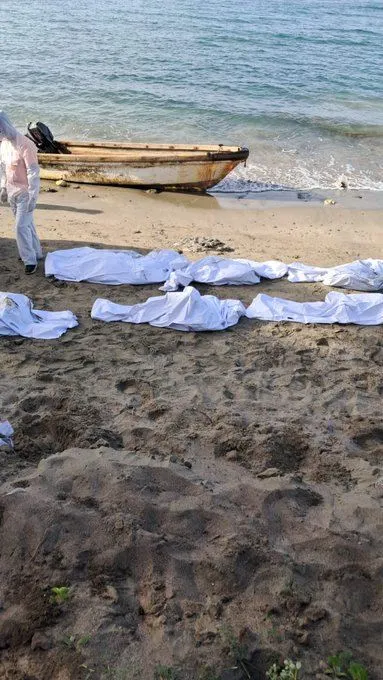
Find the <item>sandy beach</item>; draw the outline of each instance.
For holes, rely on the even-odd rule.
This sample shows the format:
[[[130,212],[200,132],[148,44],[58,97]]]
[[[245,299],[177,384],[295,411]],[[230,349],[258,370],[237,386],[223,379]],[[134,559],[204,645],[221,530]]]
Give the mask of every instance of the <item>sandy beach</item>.
[[[1,337],[0,416],[11,421],[15,431],[15,451],[0,449],[1,503],[0,678],[16,680],[127,680],[135,679],[224,680],[263,679],[272,662],[290,658],[302,661],[302,679],[325,678],[323,664],[331,654],[347,650],[369,670],[369,680],[381,678],[383,621],[382,558],[383,347],[381,327],[319,326],[244,320],[230,330],[214,333],[183,333],[150,327],[92,321],[89,312],[97,296],[132,305],[158,293],[158,286],[111,286],[46,280],[41,264],[35,276],[26,277],[17,256],[10,209],[0,206],[0,290],[27,294],[38,309],[74,311],[80,325],[55,342]],[[197,237],[217,238],[233,250],[227,256],[302,262],[326,266],[383,255],[383,209],[363,195],[324,206],[323,200],[279,202],[266,196],[256,199],[163,194],[81,185],[64,188],[44,182],[35,216],[45,251],[82,245],[148,250],[173,247],[193,259],[217,252],[198,247]],[[329,289],[318,283],[293,285],[282,279],[245,287],[197,287],[220,298],[237,297],[248,305],[259,291],[301,301],[323,299]],[[53,598],[52,587],[67,587],[65,598]]]

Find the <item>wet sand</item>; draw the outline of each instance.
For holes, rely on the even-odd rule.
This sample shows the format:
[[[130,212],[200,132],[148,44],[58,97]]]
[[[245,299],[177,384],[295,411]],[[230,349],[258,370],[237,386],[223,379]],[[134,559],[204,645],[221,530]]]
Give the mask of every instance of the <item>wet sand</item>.
[[[73,680],[139,677],[150,680],[158,663],[177,670],[181,680],[261,678],[274,659],[299,658],[304,666],[303,678],[323,677],[321,664],[330,654],[347,649],[370,669],[369,679],[379,680],[382,661],[382,502],[383,496],[381,399],[383,392],[383,347],[380,327],[307,326],[243,321],[223,333],[182,333],[149,327],[93,322],[88,314],[96,296],[120,302],[136,303],[158,293],[158,286],[119,287],[47,281],[41,272],[26,278],[16,255],[10,211],[0,207],[1,290],[28,294],[39,309],[70,309],[79,316],[80,326],[57,341],[34,341],[18,338],[1,338],[0,414],[11,421],[16,433],[14,453],[0,449],[1,509],[0,678]],[[204,257],[193,245],[196,236],[215,237],[234,249],[232,256],[334,265],[360,258],[383,256],[383,212],[363,198],[361,209],[312,201],[268,202],[232,198],[197,197],[82,186],[41,192],[36,222],[46,250],[90,244],[147,250],[176,245],[192,258]],[[292,285],[282,280],[251,287],[198,288],[221,297],[237,297],[248,304],[259,291],[305,301],[322,299],[328,290],[320,284]],[[68,586],[68,600],[52,602],[52,586]],[[235,644],[243,646],[242,663],[235,659]]]

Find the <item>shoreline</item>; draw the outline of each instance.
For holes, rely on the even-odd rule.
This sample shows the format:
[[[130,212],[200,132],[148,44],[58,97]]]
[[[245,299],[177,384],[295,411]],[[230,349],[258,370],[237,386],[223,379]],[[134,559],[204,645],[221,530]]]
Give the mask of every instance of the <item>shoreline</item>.
[[[278,200],[269,192],[264,196],[249,199],[236,196],[186,194],[149,191],[82,184],[59,187],[52,182],[43,181],[35,215],[35,220],[40,238],[45,241],[77,243],[90,242],[106,246],[150,249],[157,248],[180,248],[180,241],[204,236],[218,238],[233,249],[229,257],[246,257],[257,260],[278,259],[285,261],[301,260],[309,264],[328,266],[370,257],[378,257],[377,245],[382,237],[383,208],[376,207],[369,195],[345,205],[340,202],[328,205],[316,200]],[[13,219],[9,208],[3,206],[0,210],[2,219],[1,232],[13,240]],[[185,245],[182,249],[193,259],[205,256],[196,254]]]
[[[227,256],[263,260],[279,259],[287,263],[297,261],[320,266],[332,266],[370,257],[379,257],[378,244],[382,238],[383,210],[371,203],[370,196],[354,200],[354,204],[343,205],[339,202],[327,205],[318,200],[277,200],[268,192],[266,196],[248,199],[230,195],[220,196],[160,192],[81,184],[58,187],[52,182],[43,181],[34,219],[45,251],[90,243],[104,247],[152,250],[157,249],[180,249],[192,260],[211,255],[220,255],[219,250],[198,248],[195,240],[202,237],[218,239],[231,249]],[[0,207],[1,223],[0,234],[13,241],[14,237],[13,218],[9,207]]]
[[[209,192],[220,204],[224,208],[234,205],[233,201],[241,201],[241,205],[237,208],[269,208],[271,203],[276,207],[281,207],[293,204],[299,206],[306,204],[322,204],[329,199],[335,201],[335,205],[351,209],[362,210],[383,210],[383,191],[363,190],[336,190],[332,189],[326,190],[315,189],[311,190],[283,189],[273,189],[266,190],[262,190],[258,192],[252,191],[240,191],[236,192],[214,191],[214,189]]]

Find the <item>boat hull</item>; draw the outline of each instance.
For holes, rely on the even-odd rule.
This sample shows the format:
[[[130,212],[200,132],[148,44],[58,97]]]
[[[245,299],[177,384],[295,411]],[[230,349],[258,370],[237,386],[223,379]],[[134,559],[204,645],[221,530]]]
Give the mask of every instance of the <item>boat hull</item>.
[[[188,148],[173,151],[162,149],[128,150],[123,147],[111,149],[83,145],[82,153],[78,153],[78,145],[73,149],[74,153],[66,155],[38,153],[41,179],[54,180],[64,179],[69,182],[142,188],[152,188],[160,190],[187,191],[202,192],[218,183],[241,162],[247,159],[248,152],[245,148],[234,151],[215,150],[210,152],[194,146],[193,152]]]

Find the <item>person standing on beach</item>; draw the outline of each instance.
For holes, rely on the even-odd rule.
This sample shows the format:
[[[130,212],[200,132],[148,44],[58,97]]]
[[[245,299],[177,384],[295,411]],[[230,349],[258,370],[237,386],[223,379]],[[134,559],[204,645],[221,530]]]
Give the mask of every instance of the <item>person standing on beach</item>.
[[[33,142],[16,130],[5,113],[0,110],[0,204],[8,201],[15,217],[16,240],[20,257],[24,264],[26,274],[33,274],[37,267],[37,261],[43,257],[41,245],[35,229],[33,214],[39,193],[40,183],[40,175],[36,148]]]

